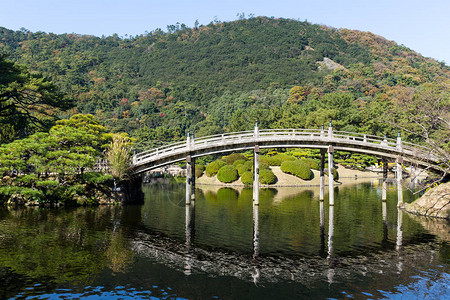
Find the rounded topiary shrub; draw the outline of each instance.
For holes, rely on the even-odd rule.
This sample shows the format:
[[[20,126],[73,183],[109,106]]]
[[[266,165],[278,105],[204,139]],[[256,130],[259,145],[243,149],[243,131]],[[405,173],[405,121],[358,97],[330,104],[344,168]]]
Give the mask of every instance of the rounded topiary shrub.
[[[222,167],[221,167],[218,172],[217,175],[217,179],[222,182],[225,183],[230,183],[236,181],[239,177],[238,173],[235,167],[231,165],[226,165]]]
[[[248,161],[243,159],[239,159],[237,160],[233,163],[233,166],[238,167],[236,166],[242,165],[246,162]]]
[[[339,174],[336,168],[333,168],[333,180],[337,181],[338,179],[339,181]],[[325,169],[325,173],[328,177],[328,171],[329,170]]]
[[[247,165],[243,164],[236,166],[236,168],[238,172],[239,176],[241,176],[246,172],[251,171],[251,170]]]
[[[273,184],[277,182],[277,178],[273,172],[269,169],[263,169],[265,170],[260,170],[259,178],[259,182],[263,184]]]
[[[313,178],[313,174],[308,164],[301,160],[296,160],[294,161],[284,161],[281,165],[281,170],[285,173],[293,175],[300,178],[304,180],[310,180]]]
[[[292,156],[285,154],[276,154],[276,155],[269,157],[268,157],[266,162],[271,166],[280,166],[282,162],[287,161],[292,161],[296,160],[296,158]]]
[[[226,163],[222,160],[217,160],[212,162],[207,165],[205,171],[207,176],[211,177],[217,174],[220,168],[226,165]]]
[[[197,178],[201,177],[204,173],[205,169],[205,166],[200,164],[198,166],[196,163],[195,168],[195,177]]]
[[[232,154],[225,156],[222,157],[222,161],[223,160],[229,165],[233,165],[235,161],[240,160],[246,160],[246,158],[243,154],[239,153],[232,153]]]
[[[241,182],[246,185],[252,185],[253,183],[253,173],[250,171],[248,171],[244,173],[241,176]]]
[[[259,164],[259,168],[260,172],[262,170],[269,170],[270,168],[270,166],[266,163],[260,162]],[[253,165],[251,168],[252,173],[254,171],[253,169]]]
[[[252,160],[246,161],[244,164],[250,171],[253,167],[253,158]]]
[[[311,169],[318,170],[320,169],[320,162],[317,160],[310,158],[302,158],[303,161],[310,166]]]

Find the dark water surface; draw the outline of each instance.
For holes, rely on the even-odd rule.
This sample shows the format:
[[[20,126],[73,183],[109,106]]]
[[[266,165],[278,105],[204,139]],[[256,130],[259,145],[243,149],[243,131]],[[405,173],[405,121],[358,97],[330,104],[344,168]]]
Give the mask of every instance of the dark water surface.
[[[50,209],[38,208],[18,209],[0,208],[0,299],[69,299],[76,298],[99,299],[103,298],[122,299],[335,299],[450,299],[450,248],[448,223],[419,218],[397,210],[397,191],[395,186],[389,186],[387,203],[382,203],[380,186],[371,182],[336,188],[335,208],[330,208],[327,201],[320,203],[318,188],[285,188],[260,190],[260,207],[252,207],[252,189],[213,188],[197,189],[195,204],[185,206],[185,190],[183,184],[165,183],[144,186],[146,200],[143,206]],[[414,197],[409,191],[404,191],[404,199],[409,203]]]

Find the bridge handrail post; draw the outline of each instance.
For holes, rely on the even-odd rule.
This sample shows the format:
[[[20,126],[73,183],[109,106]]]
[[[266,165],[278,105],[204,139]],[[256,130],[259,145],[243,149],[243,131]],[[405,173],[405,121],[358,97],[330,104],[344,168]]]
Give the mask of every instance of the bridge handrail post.
[[[256,141],[259,137],[259,131],[258,122],[256,122],[255,124],[254,133],[254,137]]]
[[[186,145],[188,150],[190,150],[191,142],[190,134],[188,131],[187,136],[187,140]]]
[[[322,124],[320,133],[320,137],[324,137],[324,125]]]
[[[382,142],[381,145],[384,146],[388,146],[386,135],[385,134]]]
[[[402,149],[402,143],[401,134],[399,131],[397,137],[397,141],[396,145],[397,149],[401,151]]]
[[[363,137],[363,142],[367,142],[367,136],[365,133]]]
[[[328,131],[328,136],[330,139],[333,138],[333,132],[332,123],[330,119]]]
[[[195,149],[195,134],[192,134],[191,137],[191,145],[192,143],[191,148],[191,149]]]

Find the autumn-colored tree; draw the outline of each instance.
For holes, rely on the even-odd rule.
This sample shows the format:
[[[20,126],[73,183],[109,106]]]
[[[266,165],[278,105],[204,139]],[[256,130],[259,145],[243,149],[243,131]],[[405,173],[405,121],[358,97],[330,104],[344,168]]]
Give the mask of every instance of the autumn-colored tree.
[[[306,98],[309,93],[306,87],[300,86],[295,86],[289,90],[289,97],[287,101],[289,103],[299,103],[305,100],[306,100]]]

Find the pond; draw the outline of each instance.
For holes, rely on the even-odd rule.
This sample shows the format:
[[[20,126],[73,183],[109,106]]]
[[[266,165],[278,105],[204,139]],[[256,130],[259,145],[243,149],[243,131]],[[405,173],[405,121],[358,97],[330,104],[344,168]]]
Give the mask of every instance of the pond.
[[[174,182],[155,183],[143,187],[146,196],[144,206],[103,206],[95,208],[0,208],[0,299],[25,299],[109,298],[116,299],[384,299],[419,298],[442,299],[450,297],[450,261],[449,224],[412,216],[397,209],[397,189],[395,185],[388,186],[387,202],[381,202],[381,188],[378,181],[335,187],[335,207],[329,207],[326,194],[324,202],[319,201],[319,188],[294,188],[260,189],[260,206],[252,206],[252,189],[205,186],[196,190],[196,200],[185,206],[185,186]],[[411,202],[415,197],[411,192],[403,190],[404,201]]]

